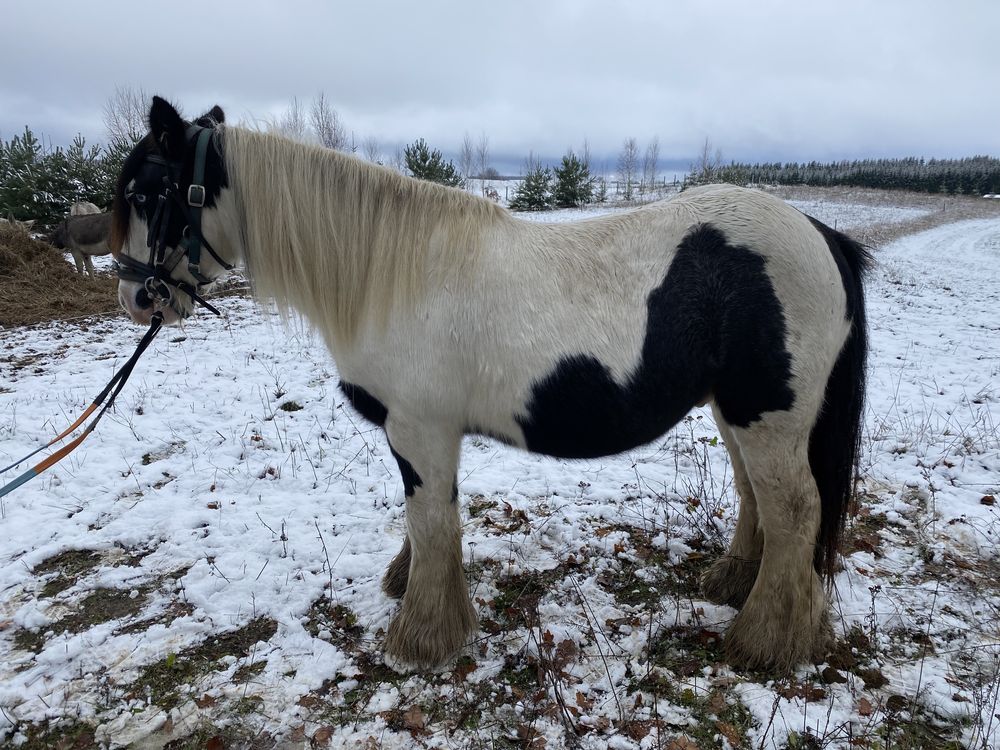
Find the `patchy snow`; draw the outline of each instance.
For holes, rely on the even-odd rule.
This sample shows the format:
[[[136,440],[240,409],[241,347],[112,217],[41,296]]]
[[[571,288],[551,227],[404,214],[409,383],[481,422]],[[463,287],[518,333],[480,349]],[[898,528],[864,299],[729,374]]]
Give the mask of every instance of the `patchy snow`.
[[[397,604],[380,592],[379,577],[403,539],[403,488],[384,437],[343,404],[333,364],[319,337],[240,297],[224,299],[225,320],[200,315],[183,330],[163,331],[138,366],[115,409],[77,453],[0,502],[0,741],[21,742],[29,725],[46,719],[97,725],[96,741],[114,746],[183,737],[205,722],[225,723],[222,706],[254,706],[238,720],[255,731],[339,747],[471,746],[495,736],[544,737],[549,748],[564,746],[568,722],[577,727],[580,747],[644,748],[708,722],[720,748],[738,730],[752,747],[778,747],[807,730],[831,747],[846,747],[906,715],[971,747],[997,747],[1000,617],[997,505],[1000,480],[1000,219],[943,226],[883,248],[869,286],[870,388],[863,453],[865,503],[851,525],[852,547],[836,583],[835,628],[852,660],[829,667],[847,680],[824,685],[813,666],[782,682],[731,670],[718,659],[717,640],[735,611],[702,601],[686,587],[702,559],[715,555],[735,522],[735,500],[727,458],[708,410],[697,410],[660,441],[622,456],[590,461],[563,461],[525,454],[478,437],[465,440],[460,475],[467,569],[483,629],[457,668],[434,675],[396,675],[381,664],[380,639]],[[80,413],[132,350],[142,330],[117,318],[4,331],[0,344],[0,466],[42,444]],[[166,703],[149,674],[190,664],[207,638],[266,622],[266,634],[184,678]],[[875,216],[851,204],[800,205],[796,206],[844,229],[874,220],[907,220],[915,209],[886,209]],[[87,599],[120,592],[124,615],[84,617]],[[608,212],[592,209],[527,216],[539,220],[566,220]]]

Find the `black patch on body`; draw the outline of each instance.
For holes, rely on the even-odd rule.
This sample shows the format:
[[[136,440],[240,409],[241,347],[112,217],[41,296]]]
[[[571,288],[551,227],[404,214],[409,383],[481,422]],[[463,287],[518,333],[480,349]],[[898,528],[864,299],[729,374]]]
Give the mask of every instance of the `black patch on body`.
[[[388,416],[388,411],[385,405],[363,388],[350,383],[340,382],[339,387],[351,405],[362,417],[378,426],[384,426]]]
[[[400,469],[402,479],[404,486],[404,493],[406,497],[412,497],[415,492],[415,488],[423,485],[422,479],[409,461],[396,452],[390,443],[390,450]]]
[[[457,485],[457,481],[453,481],[452,495],[451,500],[454,505],[458,502],[459,493]]]
[[[746,428],[765,412],[790,409],[795,398],[790,386],[790,356],[785,347],[786,330],[782,307],[766,272],[764,257],[748,248],[728,244],[722,232],[707,223],[694,227],[681,242],[662,284],[651,292],[647,300],[647,327],[639,365],[625,385],[617,384],[606,365],[592,356],[580,354],[563,359],[549,375],[535,384],[525,418],[517,417],[529,450],[565,458],[587,458],[619,453],[652,441],[678,422],[693,406],[712,395],[728,423]]]
[[[353,408],[366,420],[380,427],[384,427],[388,417],[388,409],[383,403],[362,387],[350,383],[340,382],[339,387]],[[422,479],[409,461],[398,453],[390,443],[390,450],[399,467],[404,486],[405,497],[410,497],[414,494],[415,488],[423,485]]]

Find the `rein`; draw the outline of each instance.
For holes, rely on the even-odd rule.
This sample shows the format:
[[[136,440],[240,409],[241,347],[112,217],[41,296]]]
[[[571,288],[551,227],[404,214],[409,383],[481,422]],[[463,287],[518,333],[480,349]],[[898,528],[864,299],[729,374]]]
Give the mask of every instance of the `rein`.
[[[139,358],[149,345],[162,327],[163,317],[161,312],[155,312],[151,320],[150,326],[140,341],[134,353],[115,374],[107,385],[78,419],[66,429],[46,444],[4,468],[0,470],[1,475],[44,450],[50,447],[71,433],[107,399],[95,418],[78,437],[14,479],[0,488],[0,499],[4,496],[60,461],[76,449],[95,428],[100,420],[112,405],[131,374]]]
[[[198,289],[212,282],[200,270],[201,251],[203,247],[219,265],[228,271],[235,267],[221,258],[202,233],[201,220],[207,193],[204,185],[208,150],[214,130],[194,125],[187,132],[189,142],[194,142],[195,153],[192,180],[182,200],[179,184],[180,165],[155,154],[147,154],[145,161],[163,169],[161,190],[156,196],[156,207],[148,225],[146,243],[149,250],[148,263],[123,254],[113,266],[120,279],[141,282],[151,300],[161,301],[169,305],[175,289],[189,296],[192,301],[218,316],[221,312],[199,295]],[[2,475],[68,436],[99,408],[97,415],[79,436],[0,488],[0,499],[66,457],[84,441],[112,405],[131,374],[138,360],[163,326],[163,313],[158,311],[152,315],[149,328],[139,342],[135,351],[91,404],[76,421],[49,442],[0,471]],[[168,254],[167,232],[173,211],[178,211],[184,222],[181,239],[176,248]],[[173,277],[173,271],[187,255],[187,269],[195,281],[194,285]],[[125,193],[126,200],[136,208],[145,203],[147,196],[129,189]]]

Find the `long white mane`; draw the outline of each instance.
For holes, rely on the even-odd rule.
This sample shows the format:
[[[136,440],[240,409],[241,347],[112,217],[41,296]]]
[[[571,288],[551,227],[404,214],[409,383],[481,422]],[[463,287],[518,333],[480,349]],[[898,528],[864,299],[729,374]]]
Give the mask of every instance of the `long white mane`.
[[[485,231],[499,223],[513,221],[507,213],[489,201],[455,190],[406,178],[390,170],[332,150],[297,143],[272,135],[239,128],[224,128],[223,139],[228,177],[241,213],[247,269],[258,295],[274,298],[285,311],[292,307],[343,342],[351,342],[362,323],[383,319],[395,305],[414,305],[427,279],[471,269]]]

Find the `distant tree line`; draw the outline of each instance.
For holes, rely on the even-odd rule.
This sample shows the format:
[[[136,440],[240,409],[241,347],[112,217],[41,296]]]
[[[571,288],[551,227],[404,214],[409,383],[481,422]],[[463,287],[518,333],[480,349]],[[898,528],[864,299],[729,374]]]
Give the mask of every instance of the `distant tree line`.
[[[103,109],[108,145],[90,145],[79,134],[68,148],[45,146],[29,128],[7,140],[0,139],[0,217],[22,220],[35,219],[40,227],[51,227],[66,215],[72,202],[86,201],[108,208],[123,160],[146,131],[146,115],[150,99],[143,90],[118,87]],[[862,187],[973,195],[1000,193],[1000,159],[983,156],[960,159],[876,159],[819,163],[724,163],[707,139],[701,153],[685,180],[685,185],[724,182],[744,185],[765,184]],[[486,182],[499,176],[490,163],[489,141],[484,132],[476,142],[466,133],[456,166],[421,138],[385,157],[374,137],[359,143],[322,92],[307,107],[295,99],[284,113],[262,124],[269,131],[336,150],[347,151],[419,178],[459,187],[492,192]],[[512,210],[538,211],[605,201],[608,197],[608,181],[591,173],[589,146],[585,142],[579,155],[570,149],[557,167],[544,166],[529,154],[523,176],[508,203]],[[643,150],[633,136],[624,140],[617,162],[615,193],[627,203],[655,188],[660,148],[655,136]]]
[[[859,187],[882,189],[897,189],[934,193],[980,195],[1000,192],[1000,159],[984,156],[959,159],[929,159],[915,158],[854,160],[829,163],[739,163],[721,164],[721,159],[702,159],[686,180],[687,184],[704,184],[712,182],[724,182],[741,185],[762,184]]]

